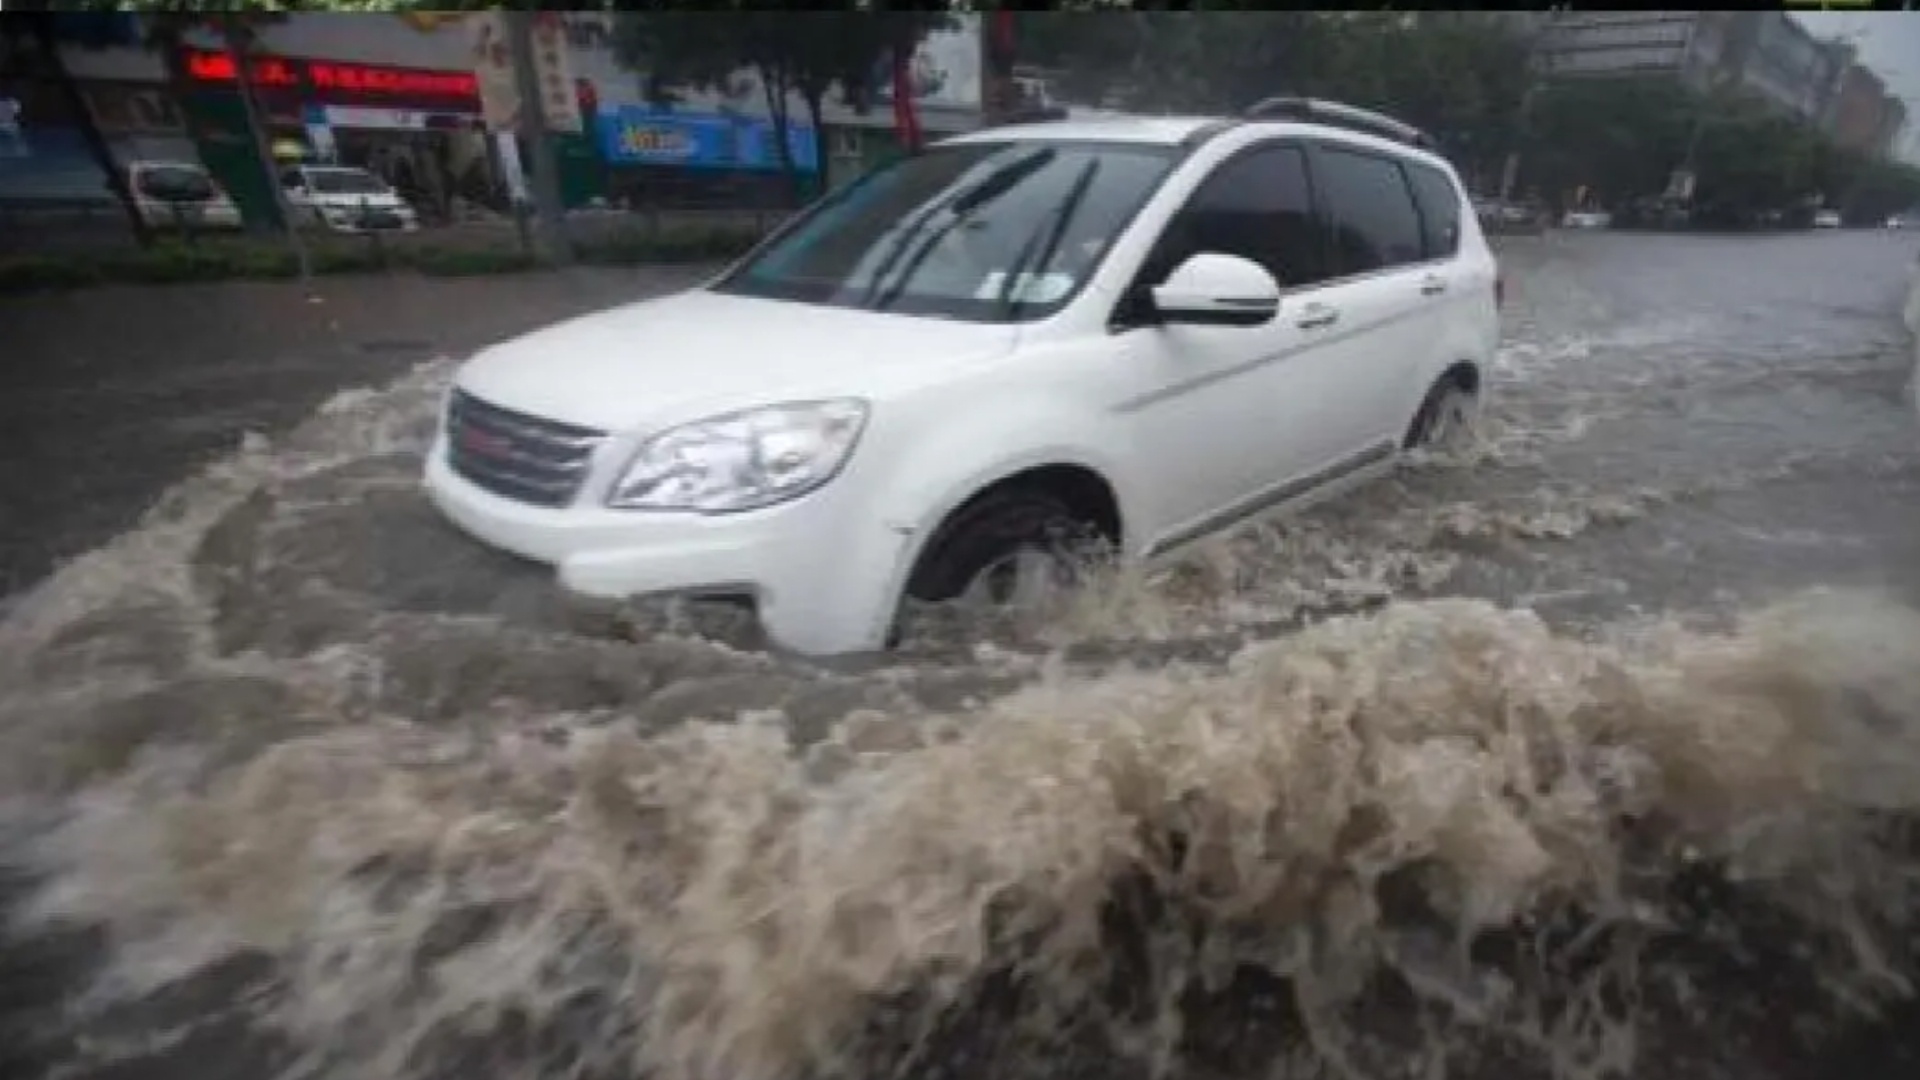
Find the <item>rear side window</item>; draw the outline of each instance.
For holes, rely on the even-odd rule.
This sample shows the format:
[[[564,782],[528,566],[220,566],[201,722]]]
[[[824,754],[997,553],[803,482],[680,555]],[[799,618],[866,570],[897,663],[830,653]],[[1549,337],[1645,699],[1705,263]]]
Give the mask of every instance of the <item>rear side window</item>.
[[[1460,238],[1461,196],[1450,178],[1439,169],[1413,162],[1404,162],[1403,167],[1411,185],[1421,220],[1425,257],[1431,259],[1449,258],[1457,253]]]
[[[1411,190],[1397,162],[1385,157],[1324,147],[1316,157],[1317,176],[1331,219],[1336,275],[1347,276],[1416,263],[1423,259],[1424,244],[1421,222]]]
[[[1329,276],[1324,257],[1323,231],[1316,215],[1304,152],[1297,146],[1265,145],[1227,160],[1206,178],[1168,226],[1143,267],[1141,280],[1157,285],[1191,255],[1202,252],[1235,255],[1250,259],[1267,269],[1285,289],[1321,282]]]

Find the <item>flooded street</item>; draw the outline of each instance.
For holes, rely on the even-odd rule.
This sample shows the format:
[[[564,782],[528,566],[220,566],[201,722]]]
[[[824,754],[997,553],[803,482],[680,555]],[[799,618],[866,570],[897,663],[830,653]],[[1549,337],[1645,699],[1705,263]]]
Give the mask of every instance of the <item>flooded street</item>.
[[[133,526],[8,602],[0,629],[0,888],[15,920],[0,962],[0,1076],[66,1078],[538,1077],[712,1080],[848,1077],[1803,1077],[1911,1075],[1920,1062],[1911,937],[1920,871],[1920,437],[1910,393],[1915,351],[1900,318],[1917,252],[1910,236],[1843,232],[1739,237],[1561,233],[1506,246],[1507,334],[1479,445],[1281,521],[1256,523],[1150,575],[1111,575],[1044,626],[985,627],[935,618],[900,656],[818,665],[762,652],[750,625],[654,605],[590,614],[562,605],[541,571],[479,549],[442,525],[417,490],[418,461],[455,360],[426,361],[390,387],[342,392],[293,429],[259,436],[168,492]],[[21,580],[133,511],[74,468],[86,515],[11,496],[3,517]],[[12,438],[51,469],[55,422],[16,402]],[[174,418],[158,392],[114,416],[136,448]],[[479,339],[411,331],[355,336],[469,348]]]

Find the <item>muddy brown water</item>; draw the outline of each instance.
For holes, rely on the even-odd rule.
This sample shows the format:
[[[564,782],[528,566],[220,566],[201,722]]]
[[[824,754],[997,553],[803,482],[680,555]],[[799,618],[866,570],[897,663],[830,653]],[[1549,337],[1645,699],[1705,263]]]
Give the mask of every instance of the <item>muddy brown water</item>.
[[[1920,786],[1920,447],[1908,396],[1913,352],[1898,316],[1911,254],[1878,234],[1717,239],[1599,234],[1509,247],[1510,321],[1484,443],[1291,519],[1253,525],[1160,574],[1111,576],[1039,625],[993,626],[939,612],[901,655],[825,666],[774,655],[711,614],[645,607],[590,620],[558,603],[539,572],[461,541],[424,507],[414,477],[451,361],[428,362],[392,387],[340,396],[293,431],[258,437],[165,495],[137,525],[15,601],[0,626],[0,776],[12,941],[0,958],[0,1073],[52,1077],[958,1077],[1912,1076],[1914,810]]]

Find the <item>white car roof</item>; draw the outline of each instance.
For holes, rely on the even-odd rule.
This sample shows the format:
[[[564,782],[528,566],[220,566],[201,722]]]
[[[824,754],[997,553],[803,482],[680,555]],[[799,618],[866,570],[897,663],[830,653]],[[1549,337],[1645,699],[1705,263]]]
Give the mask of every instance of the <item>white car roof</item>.
[[[1332,138],[1422,160],[1451,170],[1444,158],[1426,150],[1339,125],[1290,120],[1237,120],[1216,116],[1143,116],[1117,115],[1013,124],[985,128],[940,140],[945,144],[1017,141],[1099,141],[1174,146],[1209,127],[1259,128],[1277,133],[1292,133]]]
[[[1156,117],[1124,115],[1118,116],[1050,121],[986,128],[942,140],[949,143],[1016,141],[1104,141],[1175,145],[1196,131],[1221,121],[1215,117]]]

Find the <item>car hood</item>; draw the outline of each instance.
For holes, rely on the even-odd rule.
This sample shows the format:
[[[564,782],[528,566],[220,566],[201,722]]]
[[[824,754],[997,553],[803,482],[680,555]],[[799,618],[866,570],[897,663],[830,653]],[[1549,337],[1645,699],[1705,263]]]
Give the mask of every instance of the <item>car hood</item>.
[[[613,431],[646,430],[756,405],[844,396],[871,398],[933,380],[949,367],[1005,354],[1018,336],[1016,327],[889,314],[812,304],[731,296],[700,289],[672,296],[633,303],[564,322],[488,348],[470,359],[456,378],[457,386],[491,403],[531,415]]]

